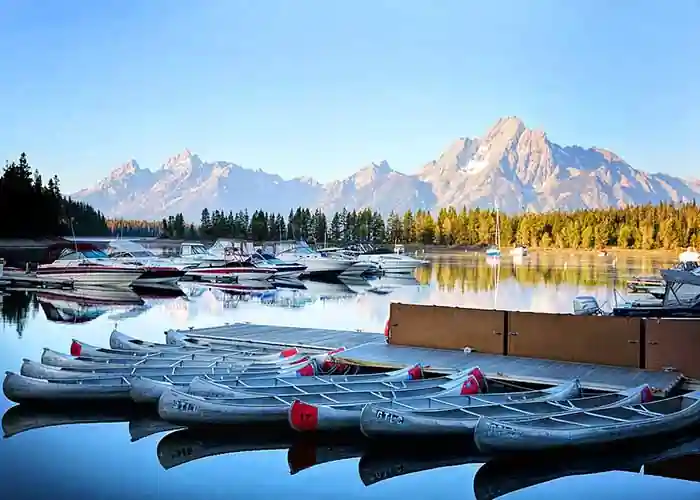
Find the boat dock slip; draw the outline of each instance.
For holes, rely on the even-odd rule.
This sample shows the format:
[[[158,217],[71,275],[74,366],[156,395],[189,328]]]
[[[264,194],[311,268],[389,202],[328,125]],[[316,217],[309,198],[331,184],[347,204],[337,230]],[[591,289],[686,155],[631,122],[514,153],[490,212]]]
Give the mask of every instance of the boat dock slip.
[[[561,384],[578,377],[584,388],[607,391],[617,391],[632,388],[645,383],[664,396],[683,381],[679,372],[652,371],[632,368],[557,361],[453,350],[391,345],[387,343],[382,333],[374,332],[331,330],[240,323],[211,328],[178,330],[191,336],[217,337],[254,342],[268,342],[272,344],[326,350],[330,350],[345,346],[347,350],[335,356],[340,360],[360,365],[390,368],[400,368],[420,362],[431,367],[430,371],[438,373],[449,373],[472,366],[479,366],[489,378],[516,383]]]

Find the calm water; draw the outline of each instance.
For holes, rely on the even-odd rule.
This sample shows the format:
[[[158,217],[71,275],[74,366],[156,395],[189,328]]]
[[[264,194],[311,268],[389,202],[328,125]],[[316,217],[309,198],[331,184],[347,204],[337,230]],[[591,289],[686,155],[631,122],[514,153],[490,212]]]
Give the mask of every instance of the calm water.
[[[697,456],[654,465],[637,455],[580,459],[563,465],[561,461],[513,464],[493,462],[483,467],[483,459],[442,447],[396,450],[389,447],[365,449],[356,442],[318,443],[291,435],[251,429],[227,436],[211,437],[175,431],[157,433],[132,442],[145,418],[128,422],[76,424],[31,429],[43,414],[15,411],[2,420],[6,432],[28,425],[30,429],[0,441],[1,488],[14,498],[37,498],[60,493],[98,499],[173,497],[241,498],[252,493],[273,497],[404,498],[429,494],[444,498],[494,498],[512,491],[506,498],[657,498],[660,493],[675,498],[700,498],[700,477]],[[614,287],[624,292],[624,280],[630,276],[653,274],[658,267],[670,264],[649,259],[544,254],[531,256],[516,262],[504,257],[499,265],[488,265],[481,256],[434,256],[432,267],[416,271],[415,277],[340,284],[309,283],[309,290],[269,292],[261,297],[238,298],[209,289],[190,287],[185,298],[124,297],[132,303],[114,307],[95,307],[57,296],[14,293],[2,298],[3,321],[0,327],[0,368],[17,371],[23,358],[39,359],[43,346],[66,352],[73,337],[104,346],[115,323],[123,332],[142,338],[162,342],[164,329],[221,325],[225,322],[247,321],[268,324],[382,331],[391,301],[542,311],[570,312],[573,296],[592,293],[602,302],[612,300]],[[387,296],[368,293],[367,288],[380,284],[393,289]],[[13,405],[0,396],[1,413]],[[66,414],[62,418],[75,420],[80,415]],[[664,478],[680,476],[694,481]],[[96,415],[81,415],[94,420]]]

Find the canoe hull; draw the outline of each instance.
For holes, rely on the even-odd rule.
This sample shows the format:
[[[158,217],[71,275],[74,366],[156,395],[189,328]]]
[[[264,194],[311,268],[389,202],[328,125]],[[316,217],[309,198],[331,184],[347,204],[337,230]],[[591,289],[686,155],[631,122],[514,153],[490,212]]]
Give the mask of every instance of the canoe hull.
[[[85,385],[78,383],[69,383],[51,382],[44,380],[32,378],[11,372],[7,372],[3,384],[3,391],[8,400],[19,403],[27,401],[44,401],[49,402],[58,401],[91,401],[114,400],[130,400],[129,394],[130,384],[125,380],[121,385]]]
[[[628,421],[620,421],[603,425],[594,425],[560,428],[556,425],[549,425],[546,418],[516,423],[500,421],[484,418],[480,419],[474,431],[474,441],[480,451],[491,454],[540,451],[573,447],[603,445],[635,439],[643,439],[667,433],[676,432],[700,422],[700,390],[686,395],[646,404],[620,409],[618,420],[626,419]],[[669,411],[665,414],[657,416],[644,415],[645,410],[640,411],[638,417],[634,419],[635,408],[641,407],[651,412],[655,408],[669,407],[674,404],[679,404],[677,411]],[[597,414],[595,410],[585,413],[579,412],[570,414],[565,417],[566,421],[581,420]],[[629,417],[621,415],[625,412],[629,413]]]
[[[577,404],[582,404],[589,408],[609,407],[643,403],[648,386],[642,386],[616,394],[580,398],[580,387],[576,384],[569,384],[556,391],[542,397],[520,402],[508,403],[480,403],[468,404],[461,408],[452,410],[425,410],[405,411],[393,408],[388,408],[381,404],[375,405],[367,405],[363,410],[360,423],[362,433],[370,438],[425,437],[472,436],[480,417],[487,416],[503,420],[514,421],[537,418],[544,415],[559,415],[578,411]]]

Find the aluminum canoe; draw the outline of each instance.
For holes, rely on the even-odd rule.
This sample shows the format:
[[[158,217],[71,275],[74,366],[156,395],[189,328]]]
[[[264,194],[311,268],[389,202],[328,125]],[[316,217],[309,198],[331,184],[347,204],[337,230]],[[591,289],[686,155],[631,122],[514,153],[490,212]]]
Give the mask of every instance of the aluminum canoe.
[[[194,378],[201,375],[163,374],[152,374],[150,378],[106,374],[100,375],[48,367],[25,359],[21,375],[8,372],[3,383],[3,390],[7,398],[15,402],[26,401],[35,401],[56,402],[64,400],[80,400],[85,401],[111,399],[133,400],[138,403],[150,403],[155,404],[163,391],[174,387],[185,392]],[[386,373],[362,375],[313,375],[317,370],[312,363],[302,370],[278,371],[271,373],[246,372],[237,374],[209,375],[207,380],[215,379],[222,383],[233,385],[239,384],[244,387],[269,386],[274,383],[302,385],[307,382],[309,385],[328,384],[352,381],[356,378],[361,381],[384,380],[402,380],[422,373],[420,365]]]
[[[285,357],[278,354],[258,356],[253,356],[232,352],[224,354],[218,353],[204,353],[200,352],[184,354],[180,353],[157,353],[136,358],[132,357],[91,357],[68,355],[44,347],[41,357],[41,363],[51,366],[80,370],[88,368],[139,366],[206,366],[224,363],[240,365],[253,364],[258,365],[292,364],[309,358],[303,355],[294,355]]]
[[[233,368],[198,368],[194,367],[154,368],[140,366],[115,372],[95,370],[84,370],[78,371],[69,369],[52,367],[24,358],[20,372],[23,376],[49,380],[67,380],[124,377],[132,377],[137,376],[161,380],[167,376],[167,381],[186,380],[188,384],[196,375],[207,376],[216,381],[239,378],[243,376],[250,377],[274,377],[286,374],[314,375],[318,370],[318,366],[315,360],[291,366],[265,367],[248,366]]]
[[[425,398],[446,395],[472,394],[479,391],[479,381],[472,374],[465,374],[464,378],[455,380],[437,387],[411,390],[371,392],[356,391],[324,394],[320,393],[292,396],[263,396],[240,399],[208,398],[188,394],[171,389],[162,393],[158,403],[158,414],[165,420],[186,425],[216,424],[277,423],[287,421],[289,408],[299,400],[312,404],[361,409],[367,403],[409,398]]]
[[[341,382],[324,382],[316,384],[311,384],[306,381],[303,385],[296,385],[294,380],[282,384],[274,383],[267,386],[259,385],[252,387],[248,386],[245,382],[232,384],[219,383],[200,377],[194,378],[187,391],[190,394],[206,397],[223,398],[233,398],[247,397],[252,393],[273,396],[291,396],[311,394],[315,393],[400,391],[440,387],[456,380],[464,380],[466,375],[473,375],[484,385],[481,372],[477,369],[473,369],[444,376],[422,379],[418,368],[400,380],[366,380],[351,378]]]
[[[130,336],[114,329],[110,335],[109,342],[111,349],[141,352],[144,353],[160,351],[167,351],[187,349],[199,349],[203,347],[216,348],[224,350],[236,349],[263,352],[277,352],[281,350],[279,346],[275,346],[268,344],[234,340],[220,339],[198,338],[190,337],[181,332],[166,332],[166,344],[141,340]],[[288,348],[291,350],[298,351],[296,348]]]
[[[301,366],[313,360],[320,363],[329,359],[329,355],[317,355],[313,357],[305,356],[295,356],[287,358],[278,358],[274,361],[265,361],[259,362],[251,360],[230,359],[224,355],[213,360],[187,359],[174,360],[152,359],[146,358],[130,364],[110,363],[77,360],[53,351],[44,351],[42,358],[42,363],[47,365],[79,372],[108,373],[126,375],[137,369],[159,369],[163,370],[180,369],[190,369],[204,373],[212,369],[218,369],[260,371],[268,371],[274,369],[283,369]]]
[[[407,409],[399,402],[366,406],[362,412],[360,425],[362,433],[369,438],[394,437],[472,436],[477,423],[481,417],[497,418],[501,420],[513,421],[571,413],[577,411],[636,404],[650,401],[654,398],[648,384],[617,393],[580,397],[580,387],[574,383],[556,388],[543,396],[525,399],[526,393],[509,394],[500,402],[486,399],[488,395],[471,397],[464,406],[447,409]]]
[[[398,370],[381,373],[349,375],[311,375],[301,376],[296,372],[278,377],[234,378],[224,379],[216,383],[228,389],[235,388],[252,392],[257,392],[257,388],[274,386],[283,387],[301,387],[339,384],[400,381],[419,378],[423,376],[422,366],[419,364]],[[181,392],[191,393],[191,387],[195,380],[213,382],[212,377],[196,377],[185,384],[170,383],[165,381],[136,377],[131,380],[130,396],[136,403],[157,403],[160,396],[166,390],[175,389]]]
[[[117,330],[113,330],[110,335],[109,342],[110,348],[97,347],[76,339],[71,340],[71,354],[93,357],[137,357],[151,355],[157,353],[174,353],[180,351],[186,353],[194,351],[211,352],[243,352],[258,355],[270,354],[285,352],[286,356],[299,353],[298,349],[294,347],[289,348],[267,344],[262,346],[252,343],[209,339],[191,338],[182,333],[174,332],[168,338],[169,342],[165,344],[155,343],[141,340],[127,335]]]
[[[565,399],[580,396],[580,384],[577,379],[567,383],[549,389],[533,391],[498,393],[477,393],[467,397],[450,394],[443,394],[428,398],[405,400],[397,400],[381,401],[375,404],[388,407],[399,407],[406,411],[440,408],[453,408],[468,407],[472,405],[495,405],[514,400],[523,401],[536,401],[550,399]],[[360,428],[362,416],[365,407],[343,408],[328,407],[304,401],[298,401],[290,408],[288,417],[291,427],[300,432],[329,431],[341,430],[348,428]]]
[[[700,390],[690,393],[661,400],[628,406],[573,412],[563,416],[538,418],[522,422],[512,422],[482,417],[477,424],[474,431],[474,441],[481,452],[492,454],[515,452],[526,452],[622,442],[627,440],[648,438],[666,433],[679,431],[696,424],[700,423]]]

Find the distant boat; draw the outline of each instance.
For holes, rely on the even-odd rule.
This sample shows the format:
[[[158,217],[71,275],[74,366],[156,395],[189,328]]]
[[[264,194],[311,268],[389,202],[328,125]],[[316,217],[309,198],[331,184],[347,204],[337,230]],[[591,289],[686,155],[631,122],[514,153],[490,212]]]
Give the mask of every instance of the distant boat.
[[[521,245],[514,248],[510,251],[510,255],[514,257],[523,257],[528,255],[528,252],[527,247]]]
[[[494,204],[496,215],[496,219],[495,244],[488,247],[485,252],[487,257],[501,257],[500,240],[500,219],[498,205],[496,200],[494,198]]]

